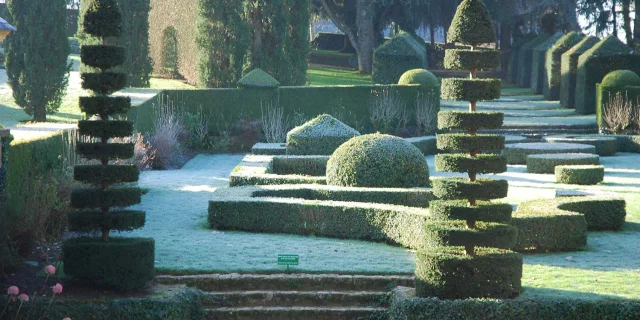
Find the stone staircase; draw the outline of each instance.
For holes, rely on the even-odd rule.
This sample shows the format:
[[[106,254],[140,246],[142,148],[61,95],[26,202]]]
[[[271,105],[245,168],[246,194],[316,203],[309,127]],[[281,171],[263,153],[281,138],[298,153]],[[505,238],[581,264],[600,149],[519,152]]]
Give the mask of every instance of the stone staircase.
[[[207,313],[206,319],[232,319],[236,320],[253,319],[307,319],[311,320],[374,319],[386,319],[389,291],[396,286],[413,286],[413,275],[353,275],[319,274],[210,274],[208,275],[178,276],[161,275],[157,277],[158,284],[175,285],[179,284],[199,289],[207,293],[202,303]]]

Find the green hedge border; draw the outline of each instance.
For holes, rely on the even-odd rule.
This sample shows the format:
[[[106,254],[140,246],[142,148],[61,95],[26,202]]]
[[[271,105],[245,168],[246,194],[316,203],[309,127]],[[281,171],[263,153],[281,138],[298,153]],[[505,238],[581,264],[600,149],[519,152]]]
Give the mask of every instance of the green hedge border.
[[[558,154],[540,154],[527,156],[527,173],[546,174],[554,174],[556,166],[567,165],[600,165],[599,156],[594,154],[572,153],[567,154],[563,153]]]
[[[594,146],[582,144],[562,144],[564,148],[562,149],[556,149],[561,146],[560,144],[538,143],[517,143],[506,145],[503,154],[507,160],[507,164],[516,164],[523,165],[527,163],[527,158],[529,155],[540,154],[569,153],[595,153],[596,150]]]
[[[596,185],[604,180],[605,170],[604,166],[600,165],[572,165],[568,166],[556,166],[554,172],[557,183],[581,185]]]

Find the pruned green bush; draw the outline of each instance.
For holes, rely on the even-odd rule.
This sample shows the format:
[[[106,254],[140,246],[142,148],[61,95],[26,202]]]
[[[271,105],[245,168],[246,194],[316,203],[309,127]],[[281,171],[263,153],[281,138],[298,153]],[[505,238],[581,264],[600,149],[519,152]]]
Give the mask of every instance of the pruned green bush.
[[[402,75],[409,70],[416,69],[426,69],[428,66],[425,43],[420,43],[408,34],[402,33],[385,42],[374,51],[372,77],[372,82],[378,84],[393,84],[397,83]]]
[[[440,82],[436,76],[428,70],[424,69],[411,69],[402,74],[398,82],[399,85],[404,85],[417,84],[427,90],[435,89],[440,90]]]
[[[93,120],[82,120],[78,122],[78,130],[82,135],[98,137],[104,139],[129,137],[133,135],[133,125],[131,122],[127,121],[99,120],[91,121]]]
[[[479,179],[475,181],[469,181],[468,179],[460,178],[447,178],[445,179],[434,179],[433,181],[434,195],[440,199],[449,200],[474,198],[480,200],[486,200],[506,198],[508,189],[508,183],[506,180]]]
[[[93,67],[106,71],[106,70],[122,64],[126,59],[124,47],[101,45],[85,45],[81,47],[81,58],[84,64]]]
[[[272,168],[271,172],[280,175],[300,175],[325,176],[327,163],[329,156],[274,156],[271,164]]]
[[[505,146],[505,137],[501,135],[489,134],[469,135],[458,133],[450,133],[446,134],[438,134],[437,139],[437,147],[441,150],[466,150],[485,151],[502,150]]]
[[[500,98],[501,88],[501,83],[500,79],[478,79],[456,78],[446,78],[442,80],[441,98],[447,100],[481,101],[494,100]]]
[[[609,128],[614,124],[606,122],[615,122],[613,115],[618,111],[629,112],[633,113],[638,106],[640,95],[640,76],[631,70],[617,70],[611,72],[604,77],[601,83],[596,84],[596,117],[598,125],[601,128],[610,130],[615,132],[617,128]],[[621,119],[616,119],[617,121],[626,122],[630,127],[633,123],[633,119],[629,119],[628,113]],[[628,110],[615,110],[617,108],[628,108]],[[616,102],[620,102],[627,105],[620,106]],[[622,130],[627,130],[630,128],[619,128]],[[622,126],[622,123],[617,124]]]
[[[498,68],[500,65],[500,52],[498,51],[469,50],[457,49],[449,49],[451,50],[446,50],[444,62],[445,69],[454,69],[469,70],[473,69],[482,70],[490,70]]]
[[[531,87],[531,81],[533,58],[533,52],[534,48],[548,39],[550,35],[544,34],[540,34],[535,38],[527,43],[523,45],[519,48],[519,56],[517,78],[517,85],[524,87]]]
[[[561,165],[597,165],[600,163],[598,155],[594,154],[572,153],[560,153],[556,154],[536,154],[527,156],[527,173],[552,174],[555,172],[555,167]]]
[[[581,55],[600,41],[597,37],[589,36],[584,38],[577,44],[561,55],[561,74],[560,97],[560,103],[563,108],[575,108],[576,87],[578,64],[578,60]]]
[[[490,154],[480,154],[474,157],[473,157],[468,154],[442,154],[437,157],[435,163],[436,171],[445,172],[469,172],[481,174],[498,173],[502,173],[507,171],[507,166],[506,159],[500,155]]]
[[[323,114],[293,129],[287,133],[286,142],[287,155],[331,155],[341,145],[353,137],[361,135],[358,131],[346,125],[340,121],[329,115]]]
[[[600,165],[561,165],[555,167],[555,172],[556,182],[565,184],[586,185],[596,185],[604,180],[604,166]]]
[[[468,206],[467,201],[459,200],[452,201],[440,200],[430,201],[430,212],[434,219],[439,220],[465,220],[474,221],[497,222],[506,222],[510,221],[513,209],[513,207],[509,204],[497,203],[493,203],[486,201],[479,201],[476,206]]]
[[[474,228],[467,228],[467,224],[465,220],[450,220],[448,221],[430,221],[425,224],[424,240],[427,247],[448,246],[475,246],[507,249],[514,246],[517,238],[517,229],[509,225],[498,223],[480,221],[474,224]]]
[[[548,136],[543,138],[544,141],[552,143],[569,143],[580,144],[593,145],[595,148],[595,153],[601,156],[612,156],[616,154],[617,150],[617,139],[613,137],[601,135],[559,135],[557,136]]]
[[[562,72],[561,73],[562,55],[580,42],[585,36],[575,31],[573,31],[566,34],[555,42],[552,47],[547,50],[545,61],[545,68],[547,77],[547,81],[544,83],[543,94],[547,100],[559,100],[560,96]]]
[[[495,29],[487,8],[481,0],[473,0],[471,1],[463,1],[458,7],[452,21],[447,33],[447,38],[448,42],[456,42],[474,46],[479,44],[494,43],[497,39]]]
[[[371,134],[353,138],[342,145],[337,149],[328,161],[326,175],[328,185],[363,187],[377,187],[400,188],[425,187],[429,185],[429,171],[426,160],[422,152],[410,143],[400,138],[388,135],[378,134]]]
[[[241,78],[238,82],[238,87],[249,88],[277,88],[280,84],[277,80],[267,73],[260,69],[254,69]]]
[[[548,78],[545,67],[545,60],[547,52],[564,34],[561,32],[557,32],[535,47],[533,49],[532,61],[531,84],[532,91],[537,94],[543,93],[544,88],[544,84]]]
[[[541,252],[574,251],[578,250],[587,244],[587,224],[584,215],[579,213],[561,210],[546,202],[536,205],[541,201],[536,199],[535,206],[533,201],[524,202],[519,205],[517,211],[513,213],[512,219],[509,223],[518,229],[518,235],[516,244],[512,249],[523,252]]]
[[[500,128],[503,124],[504,120],[504,114],[497,112],[478,112],[474,113],[454,111],[448,111],[438,113],[438,128],[442,130],[458,129],[469,130],[477,129],[481,128],[492,129]]]
[[[518,295],[521,290],[522,264],[522,259],[521,255],[507,250],[491,248],[476,248],[476,255],[466,255],[462,247],[438,247],[438,250],[429,249],[417,252],[416,257],[416,295],[423,297],[437,297],[443,299],[460,299],[485,297],[496,298],[512,298]]]
[[[300,171],[300,174],[274,174],[274,157],[269,157],[261,161],[251,158],[253,156],[249,156],[231,172],[229,179],[229,185],[232,187],[238,186],[261,185],[275,185],[298,184],[326,184],[326,179],[323,172],[322,176],[313,176],[301,172],[306,172],[311,169],[306,164],[311,164],[312,169],[319,173],[319,167],[320,163],[325,161],[326,156],[310,156],[300,157],[300,161],[295,157],[287,156],[281,158],[280,163],[285,162],[284,166],[289,168],[275,168],[277,170],[294,170],[288,165],[295,163],[295,171]]]
[[[572,143],[517,143],[507,145],[503,151],[503,154],[507,160],[507,164],[526,164],[528,155],[541,154],[572,153],[596,153],[595,146],[591,145]]]
[[[538,212],[552,211],[556,208],[561,210],[579,213],[584,215],[588,231],[610,230],[615,231],[620,230],[625,221],[626,215],[626,204],[625,200],[621,198],[603,197],[563,197],[552,199],[529,201],[524,202],[519,205],[518,210],[533,212]]]
[[[623,43],[616,37],[612,35],[604,39],[590,49],[584,52],[579,58],[577,68],[576,93],[576,112],[582,114],[593,114],[596,110],[596,83],[599,83],[609,72],[617,70],[626,69],[630,70],[636,73],[640,73],[640,54],[635,51]]]

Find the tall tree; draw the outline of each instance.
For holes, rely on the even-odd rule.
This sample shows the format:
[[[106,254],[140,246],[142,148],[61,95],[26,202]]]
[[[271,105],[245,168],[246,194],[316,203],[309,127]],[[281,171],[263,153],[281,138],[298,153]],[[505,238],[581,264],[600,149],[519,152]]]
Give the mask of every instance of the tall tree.
[[[50,0],[44,1],[22,0],[12,0],[7,2],[10,21],[18,30],[6,39],[7,50],[6,65],[8,81],[13,91],[13,96],[16,102],[28,115],[33,116],[33,120],[39,122],[46,121],[46,115],[54,113],[59,109],[68,83],[68,74],[72,66],[66,62],[70,49],[66,34],[67,30],[67,23],[66,0]]]

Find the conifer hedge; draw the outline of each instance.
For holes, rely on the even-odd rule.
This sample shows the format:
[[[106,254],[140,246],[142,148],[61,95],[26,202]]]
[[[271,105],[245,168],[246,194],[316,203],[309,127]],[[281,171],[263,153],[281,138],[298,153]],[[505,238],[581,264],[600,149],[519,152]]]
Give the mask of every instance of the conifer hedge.
[[[99,165],[80,165],[75,167],[74,179],[92,186],[91,188],[74,190],[71,197],[71,206],[78,210],[69,214],[69,231],[82,232],[99,231],[102,238],[84,237],[68,239],[64,245],[64,265],[66,274],[79,279],[91,281],[98,286],[127,291],[144,287],[154,276],[154,240],[150,238],[110,238],[110,231],[130,231],[144,226],[145,215],[143,211],[125,210],[119,209],[141,202],[141,190],[136,187],[121,187],[121,183],[132,183],[138,180],[138,168],[134,165],[119,165],[111,161],[132,157],[134,150],[133,143],[112,143],[108,139],[128,137],[133,133],[133,125],[129,121],[110,120],[113,115],[126,112],[131,106],[129,98],[109,96],[124,87],[127,79],[125,74],[109,71],[122,64],[125,59],[125,48],[104,44],[104,37],[118,37],[123,32],[121,12],[115,0],[91,0],[84,3],[83,28],[88,35],[102,40],[100,45],[83,45],[82,50],[82,63],[99,71],[82,74],[84,88],[93,92],[94,96],[80,98],[81,110],[90,118],[97,115],[100,119],[79,121],[79,134],[92,139],[87,142],[77,143],[77,152],[86,158],[100,161]]]
[[[478,173],[500,173],[506,171],[506,159],[500,155],[480,153],[504,148],[504,137],[488,135],[477,135],[476,130],[484,126],[493,128],[502,126],[503,113],[476,113],[476,101],[486,97],[486,92],[474,92],[475,84],[496,81],[497,91],[495,98],[499,97],[500,82],[496,79],[476,79],[475,73],[478,68],[487,68],[487,62],[494,59],[468,59],[464,65],[471,69],[470,76],[465,87],[453,98],[470,101],[469,112],[439,112],[439,129],[467,130],[468,134],[437,134],[438,150],[466,150],[469,154],[444,154],[436,156],[436,170],[447,172],[467,172],[470,178],[446,178],[433,180],[434,195],[442,200],[433,203],[435,219],[426,222],[424,226],[424,240],[427,248],[416,255],[416,294],[422,297],[434,296],[445,299],[478,298],[510,298],[518,295],[521,287],[522,259],[520,254],[507,250],[515,245],[518,230],[503,223],[511,218],[511,210],[508,206],[477,201],[503,198],[507,196],[508,184],[506,180],[477,179]],[[478,44],[496,41],[495,32],[487,9],[481,0],[464,0],[458,8],[447,38],[470,46],[473,51]],[[449,82],[443,81],[442,93],[448,92]],[[492,51],[480,51],[477,56],[494,55]]]

